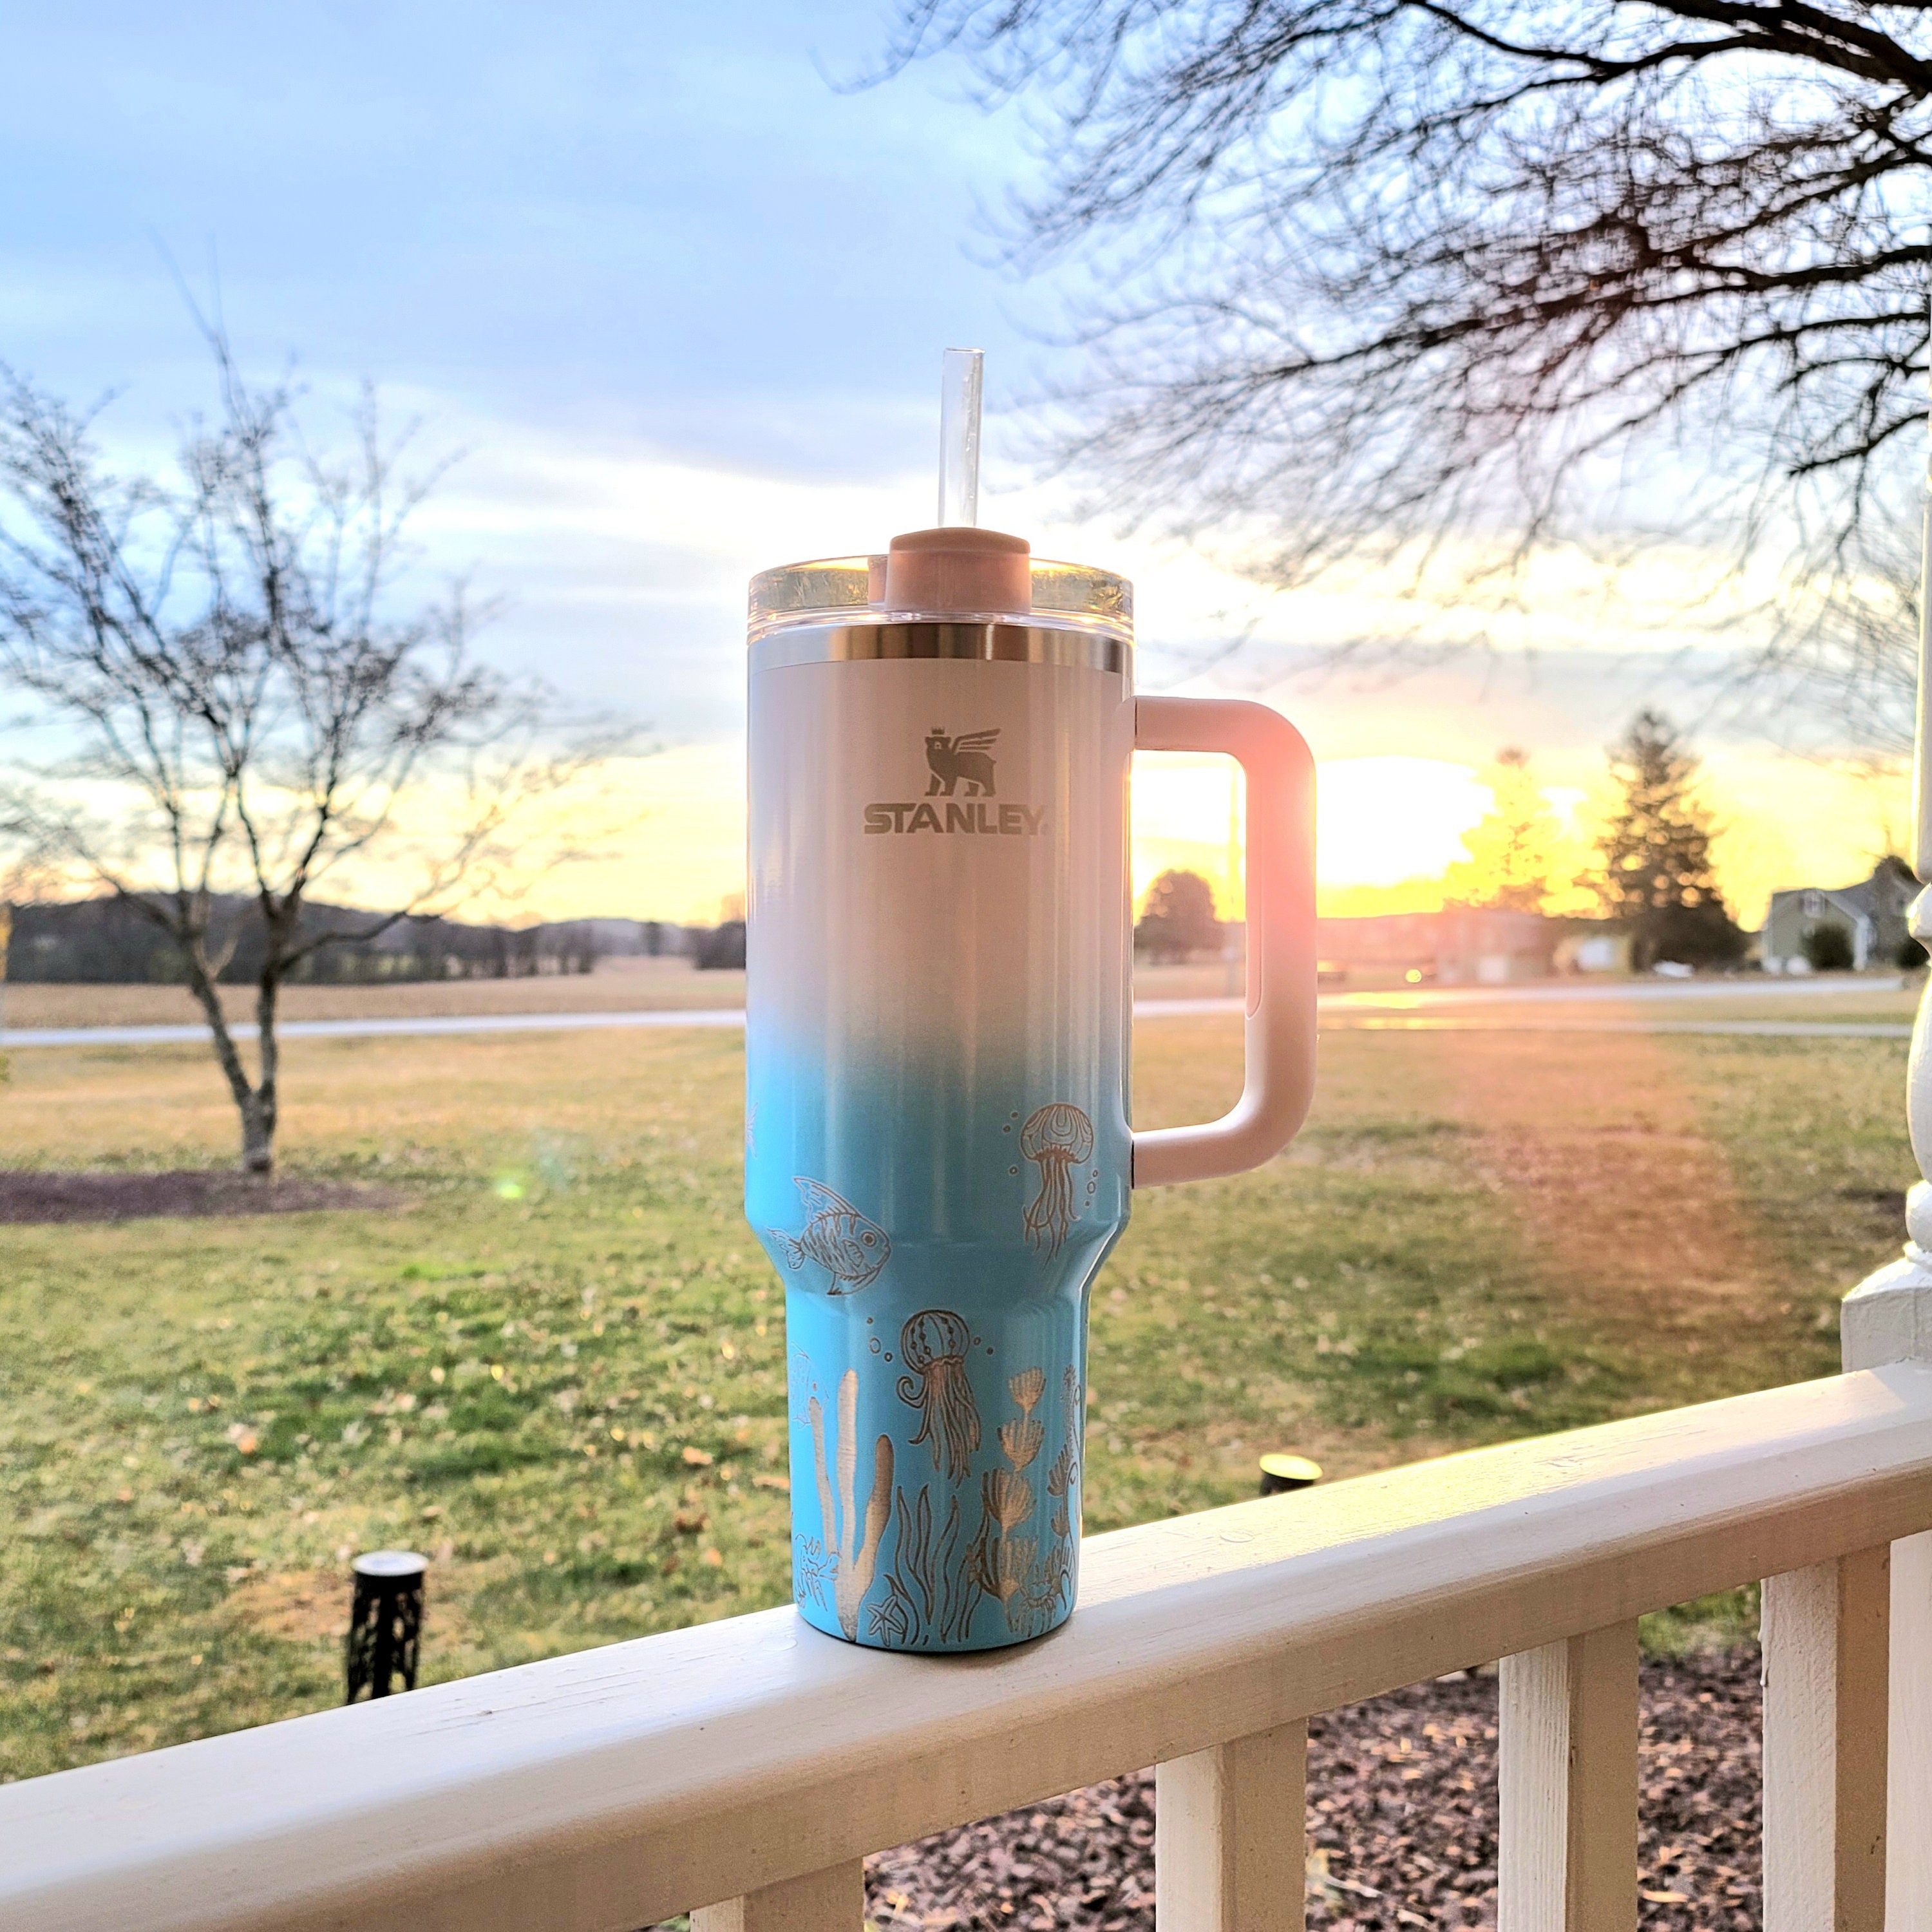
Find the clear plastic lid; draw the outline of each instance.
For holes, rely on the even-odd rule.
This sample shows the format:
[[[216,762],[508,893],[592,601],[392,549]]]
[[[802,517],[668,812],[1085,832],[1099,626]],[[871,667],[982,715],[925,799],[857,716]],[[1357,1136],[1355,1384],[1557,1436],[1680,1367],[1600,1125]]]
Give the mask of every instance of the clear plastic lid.
[[[883,603],[886,558],[880,555],[817,560],[774,568],[754,576],[749,586],[748,634],[753,640],[780,626],[803,623],[919,621],[920,614],[886,610]],[[1132,637],[1132,591],[1128,579],[1094,567],[1034,558],[1030,562],[1031,616],[1036,621],[1101,631],[1130,642]],[[1008,622],[1025,622],[1028,613],[991,614]]]

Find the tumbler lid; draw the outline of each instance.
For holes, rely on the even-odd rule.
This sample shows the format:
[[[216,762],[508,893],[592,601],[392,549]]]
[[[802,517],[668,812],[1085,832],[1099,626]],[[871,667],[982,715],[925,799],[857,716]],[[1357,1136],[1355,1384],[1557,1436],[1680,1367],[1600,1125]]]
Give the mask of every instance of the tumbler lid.
[[[798,623],[903,621],[902,614],[886,606],[887,553],[808,560],[766,569],[751,579],[748,626],[752,641],[781,626]],[[1030,598],[1014,615],[1030,612],[1034,620],[1092,628],[1130,642],[1134,632],[1132,583],[1122,575],[1095,567],[1030,556],[1027,563]]]

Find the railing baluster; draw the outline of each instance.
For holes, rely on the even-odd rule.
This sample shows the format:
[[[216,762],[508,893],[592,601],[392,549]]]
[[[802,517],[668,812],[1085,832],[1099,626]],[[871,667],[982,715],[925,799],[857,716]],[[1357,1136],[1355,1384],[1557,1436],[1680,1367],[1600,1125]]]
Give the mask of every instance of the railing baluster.
[[[1156,1797],[1156,1924],[1160,1932],[1300,1932],[1305,1923],[1306,1724],[1297,1721],[1157,1765]]]
[[[698,1910],[692,1913],[692,1932],[860,1932],[863,1922],[863,1862],[854,1860]]]
[[[1885,1922],[1890,1548],[1881,1547],[1766,1580],[1763,1590],[1765,1932],[1883,1932]]]
[[[1892,1544],[1888,1742],[1889,1780],[1886,1922],[1892,1932],[1922,1932],[1932,1924],[1932,1852],[1926,1826],[1932,1818],[1932,1532],[1922,1532]],[[1925,1244],[1932,1238],[1932,1187],[1922,1181],[1908,1196],[1909,1244],[1904,1258],[1874,1274],[1846,1298],[1841,1311],[1841,1351],[1846,1370],[1880,1369],[1892,1364],[1932,1360],[1932,1262]],[[1932,1157],[1932,1060],[1926,1052],[1932,1029],[1922,1007],[1912,1076],[1927,1090],[1912,1096],[1915,1141]],[[1922,901],[1914,909],[1914,931],[1926,925],[1932,909]]]
[[[1502,1660],[1499,1688],[1500,1850],[1498,1932],[1633,1932],[1636,1924],[1637,1630],[1632,1621]]]
[[[1892,1544],[1888,1743],[1889,1790],[1886,1871],[1887,1924],[1892,1932],[1908,1932],[1932,1925],[1932,1843],[1928,1842],[1928,1824],[1932,1819],[1932,1532],[1924,1532]]]

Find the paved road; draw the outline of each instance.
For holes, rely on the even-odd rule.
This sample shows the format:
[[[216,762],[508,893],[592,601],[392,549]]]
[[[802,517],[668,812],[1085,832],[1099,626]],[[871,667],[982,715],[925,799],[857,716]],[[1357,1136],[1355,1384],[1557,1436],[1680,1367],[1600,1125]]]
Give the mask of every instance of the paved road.
[[[1564,980],[1504,986],[1432,986],[1323,994],[1324,1007],[1444,1008],[1499,1002],[1563,1005],[1598,1001],[1665,1004],[1687,1000],[1766,998],[1786,1000],[1883,994],[1902,991],[1907,982],[1901,977],[1780,976],[1754,974],[1732,978],[1683,980],[1664,978],[1609,982]]]
[[[1570,1033],[1664,1034],[1800,1038],[1854,1038],[1910,1040],[1914,1030],[1909,1022],[1757,1020],[1746,1018],[1598,1018],[1566,1016],[1553,1019],[1492,1020],[1398,1016],[1365,1016],[1324,1024],[1322,1031],[1486,1031]]]
[[[1804,1021],[1589,1015],[1574,1010],[1592,1001],[1637,1000],[1658,1006],[1711,997],[1845,992],[1844,982],[1796,980],[1622,985],[1613,988],[1554,986],[1419,989],[1412,993],[1323,994],[1321,1002],[1324,1029],[1402,1031],[1476,1030],[1677,1033],[1802,1038],[1910,1039],[1912,1028],[1906,1022]],[[672,1009],[616,1012],[477,1015],[286,1022],[278,1030],[284,1039],[355,1038],[669,1028],[742,1028],[742,1010]],[[207,1035],[199,1023],[117,1027],[20,1029],[0,1033],[0,1045],[10,1050],[38,1047],[140,1046],[201,1042]],[[1144,1000],[1135,1004],[1137,1018],[1238,1013],[1244,1003],[1238,998]],[[1546,1016],[1485,1018],[1479,1009],[1502,1001],[1557,1008]],[[1901,981],[1860,982],[1859,992],[1897,991]],[[238,1023],[232,1030],[240,1040],[254,1037],[255,1027]]]

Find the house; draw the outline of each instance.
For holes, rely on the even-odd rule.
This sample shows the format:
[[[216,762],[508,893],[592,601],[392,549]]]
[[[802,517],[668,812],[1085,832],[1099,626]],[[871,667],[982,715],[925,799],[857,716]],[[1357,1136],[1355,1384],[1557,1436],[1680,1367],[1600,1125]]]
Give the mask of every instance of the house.
[[[1839,888],[1794,887],[1773,892],[1760,943],[1765,970],[1777,973],[1810,970],[1834,949],[1825,935],[1836,932],[1849,949],[1849,963],[1854,970],[1900,964],[1910,939],[1908,909],[1920,890],[1919,883],[1903,860],[1889,855],[1880,860],[1868,880]]]
[[[1634,937],[1623,924],[1611,920],[1571,919],[1564,922],[1566,930],[1556,949],[1553,965],[1558,974],[1574,976],[1604,974],[1628,975],[1633,969]]]

